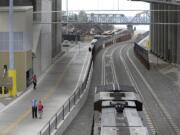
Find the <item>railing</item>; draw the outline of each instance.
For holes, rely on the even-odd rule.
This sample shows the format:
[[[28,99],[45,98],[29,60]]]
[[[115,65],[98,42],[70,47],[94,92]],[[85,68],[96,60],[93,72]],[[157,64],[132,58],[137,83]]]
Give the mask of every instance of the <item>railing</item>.
[[[92,62],[92,58],[90,61],[90,64],[84,81],[75,91],[64,104],[56,113],[56,115],[55,113],[47,123],[41,130],[37,135],[51,135],[53,131],[57,129],[58,128],[58,124],[60,124],[64,120],[68,113],[69,113],[79,100],[81,96],[85,90],[87,86],[89,77],[91,70]]]

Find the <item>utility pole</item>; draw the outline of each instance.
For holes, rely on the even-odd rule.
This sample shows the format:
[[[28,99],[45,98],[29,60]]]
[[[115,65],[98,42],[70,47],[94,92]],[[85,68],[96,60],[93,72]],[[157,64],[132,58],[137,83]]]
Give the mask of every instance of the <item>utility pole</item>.
[[[9,67],[10,69],[14,69],[14,39],[13,26],[14,22],[13,11],[13,3],[14,5],[13,0],[9,0]]]

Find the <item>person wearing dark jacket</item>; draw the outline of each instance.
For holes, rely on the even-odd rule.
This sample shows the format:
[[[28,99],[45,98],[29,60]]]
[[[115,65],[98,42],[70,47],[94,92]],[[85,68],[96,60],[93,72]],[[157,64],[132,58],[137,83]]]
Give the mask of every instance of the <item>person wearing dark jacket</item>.
[[[36,99],[32,99],[32,118],[37,118],[37,100]]]
[[[37,78],[35,74],[34,74],[32,78],[33,84],[33,88],[36,89],[37,82]]]

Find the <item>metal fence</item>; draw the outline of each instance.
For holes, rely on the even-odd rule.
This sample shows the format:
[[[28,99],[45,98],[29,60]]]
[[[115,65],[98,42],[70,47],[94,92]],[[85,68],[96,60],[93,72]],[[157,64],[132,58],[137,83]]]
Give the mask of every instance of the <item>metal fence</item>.
[[[92,59],[91,59],[87,74],[86,75],[84,82],[78,87],[75,91],[64,104],[56,113],[57,114],[53,114],[55,115],[51,117],[51,118],[46,124],[40,131],[37,135],[51,135],[52,132],[58,128],[58,124],[60,124],[64,120],[68,113],[69,113],[79,100],[81,96],[85,90],[87,86],[89,77],[90,75],[92,64]]]
[[[148,50],[147,50],[144,48],[140,46],[136,43],[134,43],[134,51],[139,60],[140,60],[145,67],[149,70],[150,68],[149,58],[149,54]]]

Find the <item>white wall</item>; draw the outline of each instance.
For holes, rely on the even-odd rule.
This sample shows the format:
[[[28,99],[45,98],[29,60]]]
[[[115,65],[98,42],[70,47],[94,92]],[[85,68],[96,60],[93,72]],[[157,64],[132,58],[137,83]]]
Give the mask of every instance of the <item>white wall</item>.
[[[15,32],[14,35],[15,42],[14,47],[15,51],[28,51],[32,49],[33,40],[32,37],[33,16],[33,11],[32,7],[15,7],[14,12],[14,16],[13,31]],[[0,46],[0,50],[3,51],[8,51],[9,41],[8,37],[9,37],[8,31],[9,33],[8,21],[9,23],[8,16],[8,7],[1,7],[0,10]]]
[[[17,7],[14,11],[14,15],[13,13],[14,17],[14,32],[21,32],[28,31],[32,31],[32,25],[33,19],[31,18],[33,18],[32,14],[33,10],[32,7],[27,8],[29,9],[20,10],[19,11]],[[0,10],[0,32],[7,32],[8,30],[8,8],[6,7],[2,8],[7,10],[1,10],[1,7]]]

